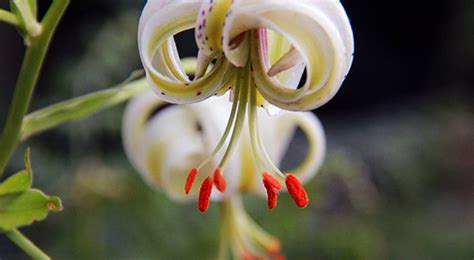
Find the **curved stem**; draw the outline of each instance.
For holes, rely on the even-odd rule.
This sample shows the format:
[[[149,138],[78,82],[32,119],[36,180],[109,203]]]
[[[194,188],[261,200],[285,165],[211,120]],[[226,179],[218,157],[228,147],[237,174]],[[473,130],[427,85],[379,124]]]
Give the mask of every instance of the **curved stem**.
[[[5,233],[5,235],[19,247],[27,254],[33,259],[51,259],[51,258],[35,245],[26,237],[19,231],[15,229]]]
[[[20,27],[20,21],[16,15],[8,11],[1,9],[0,10],[0,22],[3,22],[7,24],[11,25],[15,27]]]
[[[7,119],[2,133],[0,136],[0,178],[1,178],[8,162],[12,155],[18,143],[23,118],[28,110],[33,92],[37,82],[52,36],[70,0],[54,0],[41,23],[43,27],[43,31],[39,36],[31,38],[31,42],[27,47],[20,73],[17,81],[13,97],[10,106]]]
[[[149,90],[149,86],[145,79],[140,79],[126,83],[123,83],[116,87],[99,91],[60,102],[33,112],[25,116],[23,120],[20,136],[20,140],[23,141],[34,135],[66,123],[89,116],[126,101],[132,97]]]

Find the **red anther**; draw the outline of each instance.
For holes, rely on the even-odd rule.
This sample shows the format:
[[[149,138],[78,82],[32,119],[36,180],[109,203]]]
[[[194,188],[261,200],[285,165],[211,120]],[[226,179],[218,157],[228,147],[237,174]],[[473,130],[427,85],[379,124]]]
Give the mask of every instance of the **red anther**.
[[[213,181],[212,177],[208,176],[203,182],[200,189],[198,201],[198,207],[201,212],[205,212],[207,211],[209,207],[211,194],[213,185]]]
[[[269,184],[276,189],[279,190],[283,187],[282,186],[277,179],[270,174],[266,172],[262,173],[264,184],[267,183]]]
[[[227,184],[226,185],[226,181],[222,175],[222,173],[220,169],[218,168],[216,168],[214,172],[214,184],[221,193],[225,192]]]
[[[243,252],[240,257],[241,260],[257,260],[258,258],[250,252],[246,251],[247,252]]]
[[[198,169],[196,168],[192,168],[188,174],[185,185],[185,193],[188,195],[196,179],[198,173]]]
[[[282,255],[281,252],[281,244],[279,240],[275,238],[273,240],[266,245],[265,244],[265,248],[269,255],[273,256]]]
[[[286,257],[284,255],[280,254],[278,255],[276,255],[272,256],[272,259],[275,260],[286,260]]]
[[[287,189],[291,196],[294,200],[298,207],[303,208],[307,206],[309,202],[309,198],[303,186],[300,182],[295,176],[291,174],[287,174],[286,180],[285,181]]]
[[[273,186],[272,186],[271,182],[266,181],[266,179],[263,179],[264,187],[266,188],[267,194],[267,204],[269,209],[272,209],[276,207],[278,199],[278,189],[277,189]]]

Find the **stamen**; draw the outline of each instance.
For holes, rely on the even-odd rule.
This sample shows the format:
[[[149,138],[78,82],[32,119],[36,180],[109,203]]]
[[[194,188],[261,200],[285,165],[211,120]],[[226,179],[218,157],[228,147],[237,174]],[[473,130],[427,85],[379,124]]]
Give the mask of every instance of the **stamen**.
[[[223,178],[222,173],[220,169],[221,168],[216,168],[214,172],[214,178],[213,176],[214,182],[214,184],[221,193],[225,192],[227,184],[225,179]]]
[[[202,211],[203,213],[207,211],[209,207],[211,194],[212,192],[213,182],[212,177],[208,176],[203,182],[200,189],[198,201],[198,207],[201,213]]]
[[[267,204],[269,209],[272,209],[276,207],[278,199],[278,194],[279,196],[278,190],[276,189],[269,183],[264,181],[264,187],[266,188],[267,194]]]
[[[256,108],[256,89],[253,87],[250,88],[249,107],[249,120],[250,138],[252,149],[254,153],[256,160],[257,164],[261,166],[264,165],[272,169],[273,172],[285,178],[285,176],[272,161],[269,156],[266,150],[260,137],[257,117]],[[253,82],[250,82],[249,85],[253,85]],[[263,155],[263,159],[261,156],[259,155]]]
[[[229,46],[230,50],[234,50],[235,49],[242,43],[245,38],[246,34],[244,31],[243,33],[241,33],[229,41]]]
[[[245,69],[239,71],[237,75],[237,82],[236,89],[240,89],[239,99],[239,105],[236,117],[232,134],[230,138],[228,146],[218,166],[219,168],[223,168],[227,162],[235,147],[235,146],[239,139],[243,128],[246,116],[247,103],[248,97],[250,77],[250,72],[247,65]]]
[[[309,202],[309,198],[303,186],[297,178],[297,177],[291,174],[287,174],[286,180],[285,181],[287,189],[291,196],[294,200],[298,207],[303,208],[307,206]]]
[[[262,173],[263,178],[263,182],[265,189],[266,187],[267,195],[267,204],[269,209],[272,209],[276,207],[279,193],[278,191],[283,187],[281,185],[273,176],[266,172]]]
[[[196,168],[192,168],[189,173],[186,180],[185,187],[185,193],[188,195],[196,179],[198,173],[198,169]]]
[[[284,259],[284,256],[281,253],[281,244],[279,240],[278,239],[274,239],[273,241],[266,246],[266,249],[271,256],[275,258],[271,258],[275,260],[278,259]],[[283,257],[283,258],[279,258],[279,257]]]
[[[213,158],[222,147],[224,145],[225,141],[230,133],[234,124],[238,108],[240,91],[240,87],[238,87],[239,82],[239,78],[237,78],[237,84],[234,93],[233,102],[230,115],[228,121],[227,125],[225,129],[224,133],[219,141],[219,142],[214,149],[209,155],[198,167],[198,169],[202,168],[205,165]]]
[[[246,251],[242,253],[240,257],[241,260],[254,260],[258,259],[257,257],[250,252],[248,251]]]
[[[268,72],[268,76],[272,77],[283,71],[285,71],[304,61],[302,56],[301,55],[296,49],[296,48],[292,46],[276,63],[272,65]]]
[[[279,190],[283,187],[282,186],[277,179],[267,172],[265,172],[261,175],[263,176],[263,180],[264,184],[266,182],[270,184],[273,187],[278,190]]]

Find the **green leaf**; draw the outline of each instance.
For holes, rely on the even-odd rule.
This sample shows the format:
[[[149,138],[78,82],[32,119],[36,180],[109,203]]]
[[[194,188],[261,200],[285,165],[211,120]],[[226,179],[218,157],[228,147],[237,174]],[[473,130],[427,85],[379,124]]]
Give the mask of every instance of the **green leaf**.
[[[43,220],[47,215],[49,211],[57,212],[62,210],[62,205],[61,201],[58,197],[45,195],[44,193],[36,189],[31,189],[33,175],[31,167],[30,156],[30,149],[26,150],[24,158],[25,164],[25,169],[13,175],[0,184],[0,231],[8,231],[23,226],[32,224],[35,221]]]
[[[62,210],[62,205],[60,200],[58,197],[48,196],[38,190],[32,189],[24,192],[2,195],[0,195],[0,230],[11,230],[23,226],[32,224],[35,221],[43,220],[47,215],[49,211],[57,212]]]
[[[0,183],[0,195],[3,195],[12,193],[23,192],[31,188],[32,182],[32,178],[33,178],[32,174],[30,158],[30,149],[28,148],[24,155],[25,169],[11,176],[2,183]]]
[[[150,89],[145,79],[141,79],[123,83],[117,87],[100,91],[62,102],[50,106],[27,115],[24,119],[21,132],[21,140],[24,140],[29,137],[40,132],[53,128],[67,122],[73,121],[85,117],[89,116],[104,109],[108,108],[121,103],[136,95]]]

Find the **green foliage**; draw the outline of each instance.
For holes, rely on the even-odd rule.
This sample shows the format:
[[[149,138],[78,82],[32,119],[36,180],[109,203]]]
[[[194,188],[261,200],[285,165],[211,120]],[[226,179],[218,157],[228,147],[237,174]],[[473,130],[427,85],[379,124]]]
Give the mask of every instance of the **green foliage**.
[[[25,154],[25,169],[13,175],[0,184],[0,230],[7,231],[31,224],[35,221],[43,220],[47,216],[49,211],[54,211],[54,212],[62,210],[62,206],[61,201],[58,197],[45,195],[43,192],[31,188],[33,175],[32,173],[30,161],[29,150]]]

